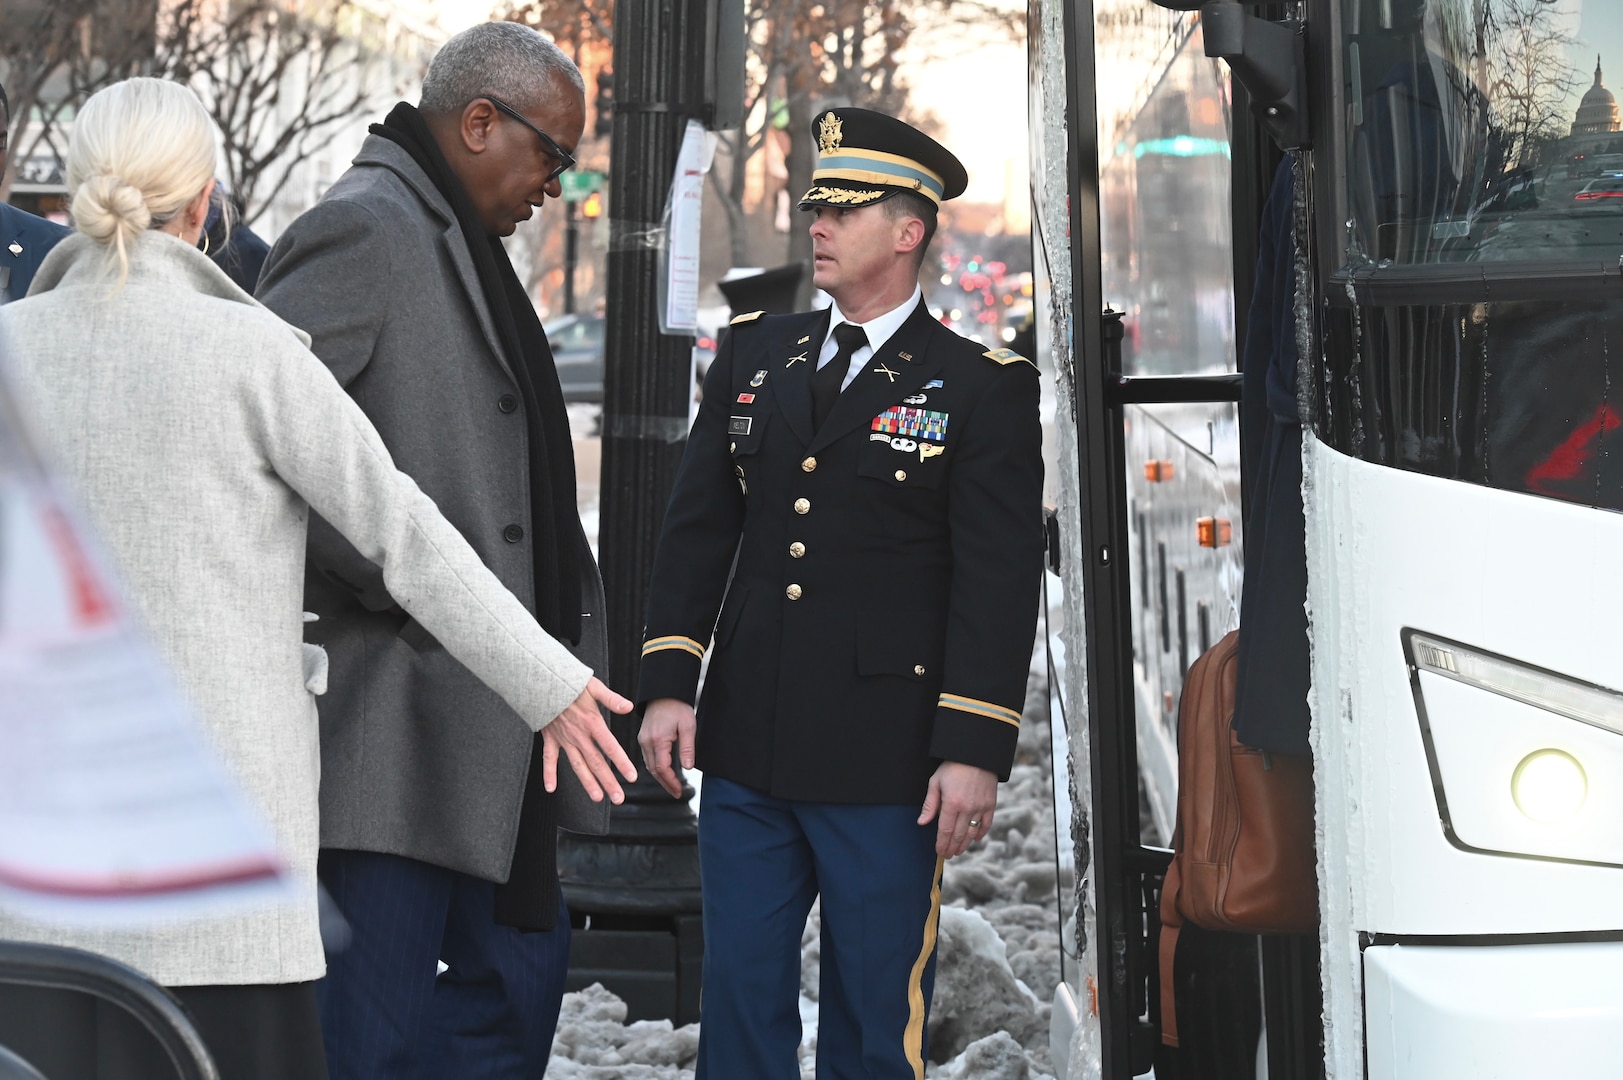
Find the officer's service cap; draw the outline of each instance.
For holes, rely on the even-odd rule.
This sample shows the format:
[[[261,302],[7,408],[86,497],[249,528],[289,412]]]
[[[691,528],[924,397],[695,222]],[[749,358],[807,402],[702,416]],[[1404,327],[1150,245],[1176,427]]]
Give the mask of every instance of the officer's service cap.
[[[827,109],[812,120],[812,133],[819,151],[812,186],[798,203],[802,210],[817,206],[858,206],[876,203],[905,190],[917,193],[935,205],[962,194],[968,184],[965,168],[951,152],[921,131],[888,115],[858,108]]]

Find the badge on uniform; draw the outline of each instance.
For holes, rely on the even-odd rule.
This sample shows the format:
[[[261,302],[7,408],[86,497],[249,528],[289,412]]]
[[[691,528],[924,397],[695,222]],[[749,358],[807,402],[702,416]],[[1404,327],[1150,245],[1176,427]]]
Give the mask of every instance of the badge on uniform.
[[[753,393],[740,393],[737,398],[737,403],[741,403],[746,404],[753,403],[755,396]]]
[[[21,256],[23,249],[20,243],[14,240],[10,245],[8,249],[13,256]]]
[[[926,403],[928,399],[926,394],[921,393],[917,393],[904,398],[903,403],[907,405],[921,405]]]
[[[949,417],[947,412],[931,411],[903,406],[893,406],[873,418],[870,431],[927,439],[939,442],[944,441]]]
[[[750,435],[753,418],[745,416],[731,416],[727,430],[729,435]]]
[[[924,384],[924,389],[943,388],[945,383],[940,379],[933,379]]]
[[[762,369],[757,371],[750,382],[750,386],[755,387],[760,387],[764,382],[767,374],[766,370]]]

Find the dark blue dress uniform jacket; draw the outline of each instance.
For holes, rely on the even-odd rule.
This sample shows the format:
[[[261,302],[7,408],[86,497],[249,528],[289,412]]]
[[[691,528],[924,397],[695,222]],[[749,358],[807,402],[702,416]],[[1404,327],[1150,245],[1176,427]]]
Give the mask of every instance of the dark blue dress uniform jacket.
[[[50,250],[71,232],[68,228],[0,202],[0,304],[24,298],[38,268]]]
[[[697,767],[780,798],[826,802],[918,804],[942,759],[984,767],[1006,780],[1012,765],[1037,615],[1043,545],[1039,375],[1032,363],[1003,349],[992,353],[938,325],[922,303],[847,386],[821,430],[813,431],[810,378],[827,330],[827,311],[736,321],[707,374],[701,408],[676,480],[652,577],[638,700],[672,697],[694,702],[705,646],[715,642],[697,714]]]

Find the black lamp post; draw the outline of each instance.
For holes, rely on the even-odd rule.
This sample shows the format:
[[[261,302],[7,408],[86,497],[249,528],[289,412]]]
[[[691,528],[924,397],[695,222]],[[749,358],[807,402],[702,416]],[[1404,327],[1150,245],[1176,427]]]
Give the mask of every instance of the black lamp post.
[[[609,685],[628,696],[635,693],[647,585],[664,510],[685,443],[691,394],[691,336],[659,333],[657,292],[662,246],[649,242],[649,232],[660,222],[687,122],[706,119],[706,61],[715,26],[714,0],[618,0],[614,23],[614,119],[611,140],[610,240],[608,253],[600,547],[610,640]],[[646,775],[636,741],[640,712],[613,720],[616,733],[642,774],[612,815],[609,834],[599,837],[563,833],[559,845],[559,872],[576,924],[569,985],[573,989],[598,981],[626,1000],[631,1019],[669,1017],[679,1024],[697,1019],[702,942],[696,820],[685,800],[674,800]]]

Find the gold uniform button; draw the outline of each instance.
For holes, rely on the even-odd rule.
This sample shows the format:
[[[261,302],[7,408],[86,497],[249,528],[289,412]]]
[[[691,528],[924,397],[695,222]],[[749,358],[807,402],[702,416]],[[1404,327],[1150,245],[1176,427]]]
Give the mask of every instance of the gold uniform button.
[[[914,668],[914,672],[916,676],[923,676],[927,669],[922,665],[916,665]]]
[[[790,584],[786,589],[786,595],[791,601],[800,599],[803,593],[802,587],[797,584]]]
[[[730,452],[736,453],[736,442],[731,442],[729,446]]]
[[[907,474],[904,470],[896,470],[895,474],[895,478],[898,482],[905,481]]]
[[[793,505],[794,509],[797,514],[805,515],[809,513],[811,505],[808,499],[802,498],[798,498]]]
[[[801,462],[801,467],[804,472],[811,473],[817,468],[817,459],[813,456],[809,456]]]
[[[788,549],[792,557],[798,559],[804,556],[806,549],[804,544],[798,541],[792,543]]]

